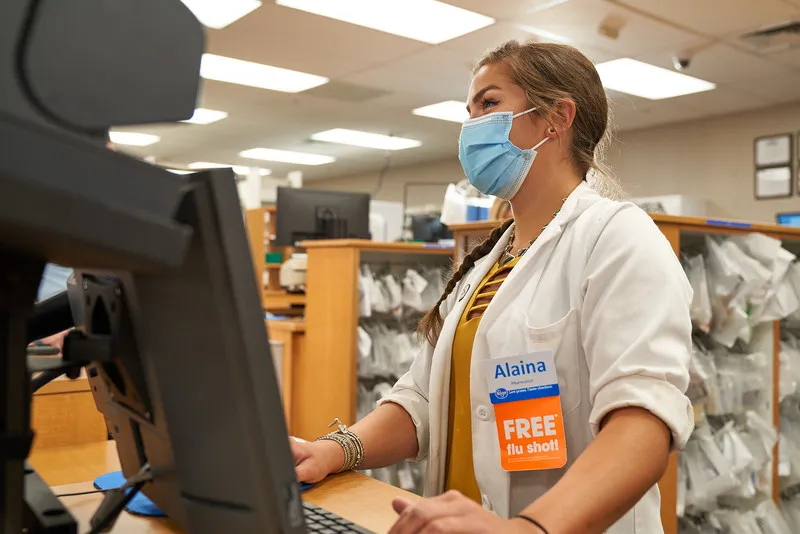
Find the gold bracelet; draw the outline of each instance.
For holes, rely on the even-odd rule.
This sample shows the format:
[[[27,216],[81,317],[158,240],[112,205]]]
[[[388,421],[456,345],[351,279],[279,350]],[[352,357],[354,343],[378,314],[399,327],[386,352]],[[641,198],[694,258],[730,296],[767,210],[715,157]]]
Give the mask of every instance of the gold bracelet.
[[[328,427],[336,425],[338,429],[326,435],[320,437],[315,441],[328,440],[336,442],[342,447],[345,458],[343,466],[337,473],[355,470],[361,465],[364,459],[365,453],[363,444],[358,436],[352,432],[337,418]]]

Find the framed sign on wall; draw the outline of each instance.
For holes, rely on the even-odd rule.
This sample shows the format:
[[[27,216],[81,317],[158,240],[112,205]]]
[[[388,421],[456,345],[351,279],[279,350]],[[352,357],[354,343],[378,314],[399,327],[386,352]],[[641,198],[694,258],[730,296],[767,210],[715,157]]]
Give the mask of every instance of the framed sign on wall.
[[[768,199],[783,198],[792,196],[794,187],[793,165],[794,149],[794,135],[790,133],[767,136],[756,138],[754,142],[754,195],[756,199]]]

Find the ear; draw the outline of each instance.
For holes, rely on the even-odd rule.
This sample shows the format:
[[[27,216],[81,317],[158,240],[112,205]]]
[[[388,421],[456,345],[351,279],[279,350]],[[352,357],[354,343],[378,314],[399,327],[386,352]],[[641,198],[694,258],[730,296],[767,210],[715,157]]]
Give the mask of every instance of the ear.
[[[563,99],[558,101],[550,116],[550,121],[551,127],[547,130],[548,137],[556,137],[565,133],[572,125],[574,121],[576,113],[576,105],[574,101],[570,99]]]

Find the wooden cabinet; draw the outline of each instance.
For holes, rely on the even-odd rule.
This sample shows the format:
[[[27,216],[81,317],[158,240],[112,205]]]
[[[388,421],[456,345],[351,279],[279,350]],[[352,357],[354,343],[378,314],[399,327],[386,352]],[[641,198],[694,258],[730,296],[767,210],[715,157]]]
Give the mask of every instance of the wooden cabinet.
[[[293,412],[295,395],[302,390],[302,385],[298,380],[298,375],[294,370],[297,365],[302,365],[305,354],[305,320],[293,318],[282,320],[270,320],[266,321],[269,339],[282,343],[282,358],[280,374],[281,391],[287,425],[290,434],[297,435],[294,425],[295,419]]]
[[[302,244],[308,255],[307,293],[305,314],[306,324],[304,356],[294,363],[292,380],[296,387],[292,395],[292,426],[299,438],[313,439],[328,431],[328,426],[336,416],[348,424],[354,423],[356,415],[358,377],[357,332],[359,321],[358,305],[359,301],[358,275],[361,263],[412,263],[445,266],[451,263],[452,249],[413,243],[385,243],[362,240],[307,241]]]
[[[31,426],[35,434],[31,455],[42,449],[79,445],[108,440],[108,434],[104,416],[97,410],[88,379],[85,375],[73,381],[63,376],[44,386],[33,395],[31,419]]]
[[[282,289],[280,285],[280,263],[266,263],[266,257],[268,253],[280,253],[284,262],[294,251],[294,247],[284,247],[273,244],[276,228],[276,212],[274,207],[262,207],[256,209],[246,210],[245,215],[245,222],[253,260],[256,279],[261,292],[261,301],[264,309],[270,312],[278,314],[295,314],[302,311],[302,307],[305,303],[305,294],[289,293]]]

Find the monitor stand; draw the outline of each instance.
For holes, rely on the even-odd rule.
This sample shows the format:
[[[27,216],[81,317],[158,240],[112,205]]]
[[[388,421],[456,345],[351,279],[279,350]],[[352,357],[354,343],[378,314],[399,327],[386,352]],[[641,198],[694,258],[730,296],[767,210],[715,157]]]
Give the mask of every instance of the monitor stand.
[[[77,522],[53,494],[47,485],[26,462],[34,434],[30,428],[31,386],[26,357],[28,321],[32,311],[45,262],[2,249],[0,253],[0,531],[7,533],[77,534]]]

